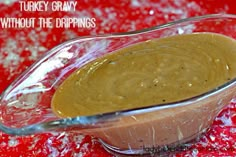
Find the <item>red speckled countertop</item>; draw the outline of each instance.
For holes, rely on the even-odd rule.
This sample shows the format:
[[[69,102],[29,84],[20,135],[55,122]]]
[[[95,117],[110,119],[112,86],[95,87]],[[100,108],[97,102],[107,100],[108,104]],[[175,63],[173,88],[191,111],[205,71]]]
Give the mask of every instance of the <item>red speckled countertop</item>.
[[[1,28],[0,33],[0,90],[1,92],[21,73],[48,50],[60,43],[69,39],[82,36],[109,33],[133,31],[154,26],[175,20],[181,19],[198,15],[202,15],[214,13],[236,13],[236,6],[234,0],[215,1],[209,0],[182,0],[174,1],[158,0],[154,1],[148,0],[113,1],[105,0],[77,0],[76,11],[66,12],[51,11],[33,12],[20,11],[19,1],[15,0],[0,0],[0,17],[26,17],[28,18],[33,17],[37,18],[42,17],[62,18],[63,17],[88,17],[96,19],[96,28],[19,28]],[[113,156],[104,150],[97,140],[91,137],[82,135],[75,132],[52,133],[22,137],[13,137],[0,132],[0,157],[20,156],[24,157],[35,156],[43,157],[50,156],[69,156],[88,157],[92,156],[101,157],[106,157]],[[236,156],[236,102],[232,101],[218,116],[210,129],[200,140],[200,141],[188,150],[180,152],[174,156]]]

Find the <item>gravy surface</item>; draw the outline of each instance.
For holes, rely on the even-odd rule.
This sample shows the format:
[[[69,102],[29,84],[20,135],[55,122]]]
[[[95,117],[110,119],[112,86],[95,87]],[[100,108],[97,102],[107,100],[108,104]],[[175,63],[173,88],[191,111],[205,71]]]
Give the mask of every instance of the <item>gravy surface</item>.
[[[85,65],[69,76],[58,88],[53,96],[51,105],[54,113],[61,117],[72,117],[86,115],[92,115],[120,110],[129,109],[153,105],[178,101],[202,94],[219,86],[236,77],[236,41],[228,37],[222,35],[210,33],[193,33],[195,34],[181,35],[146,41],[120,50],[97,59]]]

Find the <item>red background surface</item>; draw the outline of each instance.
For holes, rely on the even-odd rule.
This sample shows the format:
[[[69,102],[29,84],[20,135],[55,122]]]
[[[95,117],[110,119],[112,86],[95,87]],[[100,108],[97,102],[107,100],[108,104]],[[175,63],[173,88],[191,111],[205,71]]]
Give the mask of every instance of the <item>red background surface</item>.
[[[144,1],[138,0],[124,1],[94,0],[89,1],[83,0],[78,0],[76,11],[68,12],[31,12],[21,11],[19,7],[19,2],[14,0],[4,0],[0,2],[0,17],[51,17],[55,18],[60,17],[92,17],[96,18],[96,28],[89,29],[87,28],[33,28],[27,29],[23,28],[19,29],[10,28],[0,29],[0,93],[21,73],[49,49],[66,40],[77,37],[107,33],[124,32],[143,29],[179,19],[200,15],[215,13],[236,13],[236,5],[234,0],[197,0],[189,1],[185,0],[173,1],[168,1],[160,0],[154,1],[148,0]],[[0,132],[0,156],[21,156],[25,157],[32,156],[76,156],[87,157],[92,156],[103,157],[112,156],[103,149],[96,139],[88,136],[81,135],[75,132],[55,133],[28,136],[24,137],[13,137]],[[189,149],[185,151],[180,152],[175,156],[201,156],[205,155],[214,156],[236,156],[236,104],[232,101],[218,116],[211,127],[206,134],[201,138],[199,142]]]

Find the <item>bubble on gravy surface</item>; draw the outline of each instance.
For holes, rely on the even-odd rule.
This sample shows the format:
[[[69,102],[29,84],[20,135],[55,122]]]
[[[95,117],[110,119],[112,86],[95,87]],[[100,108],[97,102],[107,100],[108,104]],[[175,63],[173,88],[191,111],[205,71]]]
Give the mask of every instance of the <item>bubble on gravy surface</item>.
[[[72,74],[59,86],[54,95],[52,101],[52,108],[55,114],[61,117],[72,117],[84,115],[91,115],[122,110],[130,109],[179,101],[199,95],[214,89],[236,77],[236,41],[228,37],[219,34],[211,33],[192,33],[194,34],[179,35],[158,39],[150,40],[136,44],[106,55],[91,62],[82,67]]]

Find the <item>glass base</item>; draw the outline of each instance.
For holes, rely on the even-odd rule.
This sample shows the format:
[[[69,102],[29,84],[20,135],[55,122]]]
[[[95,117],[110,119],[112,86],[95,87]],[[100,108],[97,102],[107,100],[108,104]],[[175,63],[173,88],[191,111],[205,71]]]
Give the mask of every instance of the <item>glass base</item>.
[[[149,157],[156,156],[161,157],[168,156],[175,153],[186,150],[192,146],[192,144],[196,142],[197,141],[186,142],[184,145],[183,143],[173,144],[166,146],[162,146],[144,147],[140,149],[133,149],[131,148],[126,150],[122,150],[116,147],[110,145],[103,141],[104,140],[99,139],[100,144],[101,143],[105,150],[112,154],[116,156],[122,157],[133,156],[145,156]]]

